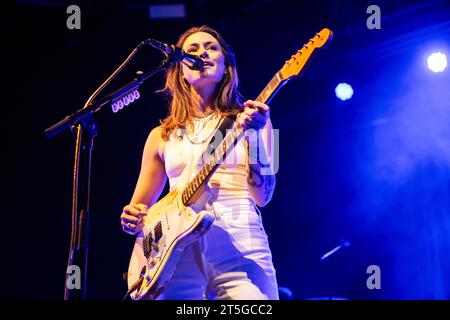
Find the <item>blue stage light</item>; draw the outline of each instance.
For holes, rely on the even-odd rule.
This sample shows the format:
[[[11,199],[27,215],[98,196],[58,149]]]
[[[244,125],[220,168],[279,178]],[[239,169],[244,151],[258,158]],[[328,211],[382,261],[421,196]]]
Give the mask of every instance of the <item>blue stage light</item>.
[[[349,99],[351,98],[353,94],[353,91],[352,86],[346,83],[340,83],[336,86],[335,90],[336,96],[340,99],[344,101]]]
[[[447,58],[445,54],[441,52],[435,52],[428,56],[427,61],[428,68],[432,71],[436,73],[439,72],[443,72],[447,66]]]

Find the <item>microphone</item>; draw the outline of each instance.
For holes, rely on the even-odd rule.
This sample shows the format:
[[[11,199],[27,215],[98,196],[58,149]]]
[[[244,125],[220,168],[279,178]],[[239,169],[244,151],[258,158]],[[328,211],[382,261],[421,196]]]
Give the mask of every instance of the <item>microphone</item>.
[[[186,53],[180,48],[174,45],[170,45],[154,39],[147,39],[145,42],[150,45],[167,55],[170,55],[173,60],[177,62],[184,62],[190,69],[195,70],[199,70],[203,69],[204,64],[202,59],[197,56]]]

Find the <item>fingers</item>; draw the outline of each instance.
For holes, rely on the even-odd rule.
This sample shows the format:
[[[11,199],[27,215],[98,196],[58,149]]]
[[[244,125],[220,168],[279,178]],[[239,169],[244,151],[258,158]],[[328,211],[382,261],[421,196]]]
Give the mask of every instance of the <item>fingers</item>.
[[[244,103],[244,109],[239,115],[238,119],[238,123],[246,130],[250,128],[259,129],[263,128],[267,122],[270,116],[270,107],[263,103],[251,100],[249,100]]]
[[[248,107],[256,109],[256,111],[258,111],[264,114],[266,112],[270,110],[270,107],[264,103],[252,100],[248,100],[244,103],[244,107]]]
[[[142,218],[134,217],[136,216],[129,215],[125,213],[124,212],[121,216],[121,219],[124,224],[130,223],[137,224],[141,222],[142,220]]]
[[[127,233],[133,235],[137,233],[138,232],[137,227],[135,224],[127,223],[129,224],[122,224],[122,229]]]
[[[142,218],[138,218],[134,216],[126,214],[127,213],[122,213],[121,218],[121,224],[123,231],[133,235],[139,231],[143,226],[143,222]]]
[[[144,222],[142,218],[135,221],[136,218],[133,217],[129,218],[122,216],[121,219],[121,225],[123,230],[128,233],[133,235],[142,230],[144,226]]]
[[[135,216],[142,215],[146,215],[148,210],[148,208],[146,205],[142,204],[129,204],[123,208],[123,212],[130,215]]]
[[[240,123],[246,130],[249,128],[259,129],[263,128],[266,122],[266,120],[264,117],[258,116],[243,115],[240,121]]]
[[[257,109],[249,108],[245,108],[243,112],[245,118],[249,118],[249,120],[254,120],[258,122],[265,122],[266,116],[258,111]]]
[[[123,211],[121,215],[121,225],[123,230],[128,233],[133,235],[143,229],[144,223],[144,218],[147,214],[148,208],[145,204],[129,204],[123,208]]]
[[[145,204],[139,203],[137,204],[133,204],[133,207],[137,209],[143,214],[147,214],[148,208]]]

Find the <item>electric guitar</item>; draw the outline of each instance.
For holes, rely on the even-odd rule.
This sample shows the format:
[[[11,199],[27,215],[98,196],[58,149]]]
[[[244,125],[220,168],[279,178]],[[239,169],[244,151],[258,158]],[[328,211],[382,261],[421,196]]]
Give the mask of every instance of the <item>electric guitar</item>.
[[[128,272],[128,293],[132,299],[156,299],[160,294],[171,277],[181,254],[185,248],[197,240],[208,231],[215,219],[204,207],[210,197],[207,182],[227,152],[244,134],[244,130],[239,124],[234,123],[233,127],[205,162],[193,179],[189,179],[189,170],[185,170],[180,180],[168,194],[150,207],[144,219],[144,228],[137,236],[130,261]],[[256,100],[267,104],[285,83],[291,79],[300,75],[306,64],[317,49],[323,47],[332,37],[332,32],[325,27],[311,39],[284,64],[258,96]]]

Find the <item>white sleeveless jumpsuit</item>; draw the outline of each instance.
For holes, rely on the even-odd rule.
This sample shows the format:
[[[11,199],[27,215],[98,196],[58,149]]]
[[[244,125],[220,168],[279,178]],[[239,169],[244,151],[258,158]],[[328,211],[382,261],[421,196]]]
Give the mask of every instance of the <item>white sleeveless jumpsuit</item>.
[[[252,300],[269,299],[274,300],[279,298],[275,271],[272,261],[272,256],[259,212],[249,193],[247,178],[248,159],[246,138],[244,136],[210,178],[208,185],[213,196],[205,208],[215,215],[216,219],[209,231],[198,241],[185,249],[169,282],[158,299],[183,300],[200,300],[204,299],[237,300],[247,299]],[[194,131],[181,139],[172,133],[164,148],[164,160],[171,190],[176,184],[186,166],[197,161],[207,145],[221,118],[215,114],[194,120]],[[202,166],[198,163],[194,173]]]

